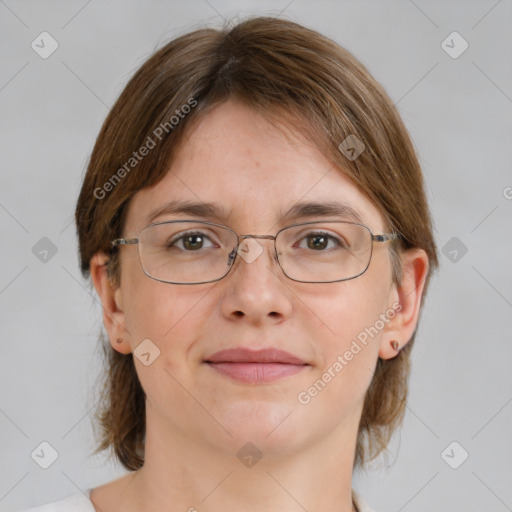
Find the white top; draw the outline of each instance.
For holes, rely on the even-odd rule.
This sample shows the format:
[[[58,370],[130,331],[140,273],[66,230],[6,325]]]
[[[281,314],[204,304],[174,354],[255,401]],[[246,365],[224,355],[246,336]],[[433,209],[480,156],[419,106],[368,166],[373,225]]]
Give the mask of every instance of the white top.
[[[89,498],[92,488],[88,488],[85,493],[76,493],[58,501],[53,502],[25,510],[19,512],[96,512],[94,507]],[[374,512],[362,497],[362,496],[352,489],[352,493],[358,512]]]
[[[63,499],[25,510],[20,512],[96,512],[94,507],[89,498],[92,488],[88,488],[85,493],[76,493]]]

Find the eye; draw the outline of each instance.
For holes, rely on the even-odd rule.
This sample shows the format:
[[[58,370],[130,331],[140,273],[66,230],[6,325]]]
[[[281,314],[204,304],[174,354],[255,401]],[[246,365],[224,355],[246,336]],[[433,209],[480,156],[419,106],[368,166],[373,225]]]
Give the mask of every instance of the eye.
[[[311,232],[301,239],[306,241],[306,248],[299,244],[299,247],[314,250],[312,251],[323,252],[327,248],[335,248],[333,247],[347,248],[347,244],[343,240],[328,233],[324,232]]]
[[[203,233],[199,231],[192,231],[179,235],[181,236],[176,237],[167,244],[167,248],[175,247],[187,251],[196,251],[205,248],[205,243],[208,241],[211,245],[208,247],[212,247],[216,246],[211,241],[209,237]]]

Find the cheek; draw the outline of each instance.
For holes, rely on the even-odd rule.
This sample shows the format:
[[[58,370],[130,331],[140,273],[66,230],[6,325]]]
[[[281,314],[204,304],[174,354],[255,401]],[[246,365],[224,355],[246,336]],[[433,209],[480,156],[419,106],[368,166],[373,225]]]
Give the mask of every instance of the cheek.
[[[383,325],[379,315],[385,312],[386,298],[385,287],[372,279],[363,279],[364,275],[354,280],[330,285],[308,303],[321,320],[307,322],[309,326],[309,336],[317,356],[318,367],[314,376],[298,397],[299,403],[306,406],[303,412],[310,417],[324,417],[326,408],[332,412],[331,420],[335,423],[339,422],[347,410],[354,410],[362,405],[365,394],[371,382],[378,354]],[[318,328],[312,329],[313,324],[318,324]]]
[[[146,277],[147,282],[143,284],[139,283],[131,292],[126,311],[127,326],[133,341],[146,338],[154,339],[159,346],[170,339],[178,341],[182,333],[191,330],[201,297],[179,289],[173,285],[155,281]]]
[[[122,279],[123,299],[126,325],[133,349],[144,339],[149,338],[160,347],[160,341],[165,333],[177,323],[181,310],[185,305],[183,300],[179,300],[179,291],[176,286],[156,281],[146,276],[140,266],[137,258],[127,258],[122,269]]]
[[[346,290],[347,294],[338,295],[336,300],[333,296],[323,307],[325,322],[329,327],[328,333],[324,349],[325,356],[324,363],[329,366],[341,357],[346,362],[347,367],[361,366],[370,367],[376,355],[380,338],[379,333],[372,332],[369,336],[369,329],[379,317],[382,308],[383,300],[376,294],[369,294],[364,286],[354,281],[350,286],[350,290]]]
[[[385,282],[379,283],[364,274],[353,280],[337,283],[331,283],[320,289],[313,295],[308,295],[309,299],[304,299],[307,305],[311,305],[311,312],[316,315],[318,322],[322,327],[323,338],[330,338],[337,341],[328,343],[335,346],[343,347],[345,343],[355,337],[366,328],[371,326],[379,319],[379,315],[385,312],[389,294],[389,289],[385,286]]]
[[[159,282],[148,277],[135,265],[131,268],[127,265],[123,283],[123,294],[125,309],[126,326],[129,333],[130,344],[133,352],[142,341],[148,339],[160,350],[158,365],[164,363],[166,367],[174,372],[183,373],[184,362],[190,355],[190,351],[195,345],[195,340],[200,339],[201,331],[209,312],[213,311],[214,305],[209,302],[208,289],[200,285],[188,287]]]
[[[186,404],[189,397],[182,389],[192,389],[194,382],[195,369],[198,362],[194,350],[197,341],[201,336],[201,330],[205,317],[204,306],[201,296],[168,284],[155,281],[144,276],[148,282],[138,284],[130,298],[127,314],[127,325],[130,332],[130,342],[138,377],[149,401],[163,411],[169,400],[176,404]],[[145,362],[141,354],[150,353]]]
[[[337,283],[333,283],[317,288],[315,295],[309,295],[308,305],[314,314],[309,313],[310,321],[305,324],[309,326],[310,334],[313,338],[312,325],[316,326],[316,338],[312,340],[317,349],[321,366],[329,368],[341,357],[346,364],[347,373],[351,373],[353,369],[365,367],[370,372],[375,364],[383,331],[391,317],[387,315],[391,284],[391,271],[387,262],[373,261],[367,272],[353,280]]]

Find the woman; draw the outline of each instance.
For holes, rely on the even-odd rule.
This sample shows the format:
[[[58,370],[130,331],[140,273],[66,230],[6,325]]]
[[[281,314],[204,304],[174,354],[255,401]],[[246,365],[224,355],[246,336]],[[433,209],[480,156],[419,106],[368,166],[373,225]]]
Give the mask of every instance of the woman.
[[[78,200],[76,215],[82,273],[91,278],[102,304],[109,369],[98,417],[103,431],[98,451],[110,448],[129,473],[119,479],[46,506],[45,511],[244,510],[248,511],[289,510],[370,511],[369,505],[350,487],[353,471],[381,453],[404,415],[411,351],[428,283],[438,261],[421,171],[410,137],[389,96],[352,54],[316,32],[286,20],[260,17],[246,20],[227,30],[197,30],[171,41],[144,63],[127,85],[106,120],[97,139]]]

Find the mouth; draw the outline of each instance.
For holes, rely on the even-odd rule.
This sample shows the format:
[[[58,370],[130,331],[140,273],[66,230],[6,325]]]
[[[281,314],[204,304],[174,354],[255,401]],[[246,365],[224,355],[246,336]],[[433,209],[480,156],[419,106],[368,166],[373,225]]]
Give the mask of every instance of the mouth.
[[[214,370],[222,375],[240,382],[256,384],[270,382],[299,373],[310,365],[299,358],[287,352],[275,349],[253,350],[241,348],[229,349],[218,352],[209,357],[205,362]]]

